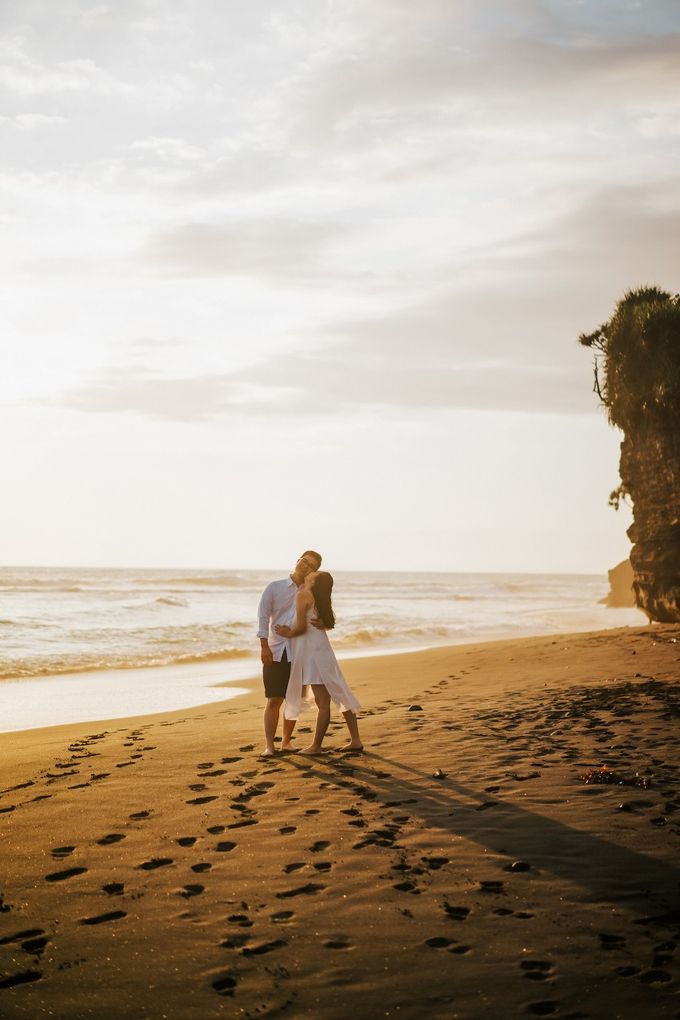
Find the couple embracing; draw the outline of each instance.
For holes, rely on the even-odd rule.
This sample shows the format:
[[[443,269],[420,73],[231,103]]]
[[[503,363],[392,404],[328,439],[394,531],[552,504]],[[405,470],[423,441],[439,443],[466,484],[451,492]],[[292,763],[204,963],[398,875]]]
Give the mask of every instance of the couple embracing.
[[[313,740],[302,752],[313,755],[323,753],[322,745],[330,720],[331,700],[343,714],[349,731],[350,741],[339,750],[347,752],[363,751],[356,714],[361,707],[341,672],[327,634],[336,625],[331,599],[333,577],[320,569],[322,558],[316,551],[308,550],[301,555],[289,577],[272,582],[265,588],[260,601],[258,618],[266,704],[264,714],[265,747],[263,757],[275,754],[274,742],[282,704],[284,709],[282,752],[295,752],[291,740],[303,701],[309,698],[310,689],[317,706],[317,718]]]

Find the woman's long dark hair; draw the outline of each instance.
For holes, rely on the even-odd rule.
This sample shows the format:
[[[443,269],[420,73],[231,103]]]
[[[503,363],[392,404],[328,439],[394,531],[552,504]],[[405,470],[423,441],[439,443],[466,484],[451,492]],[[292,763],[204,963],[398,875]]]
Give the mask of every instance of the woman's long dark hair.
[[[313,593],[318,617],[322,620],[326,629],[329,630],[333,629],[335,625],[335,616],[333,610],[331,599],[331,594],[333,586],[333,578],[331,574],[325,571],[319,571],[313,585]]]

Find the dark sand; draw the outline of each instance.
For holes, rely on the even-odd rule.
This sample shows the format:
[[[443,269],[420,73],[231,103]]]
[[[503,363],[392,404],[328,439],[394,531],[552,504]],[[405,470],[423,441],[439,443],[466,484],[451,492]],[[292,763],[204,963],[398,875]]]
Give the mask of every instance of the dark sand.
[[[347,676],[366,708],[361,723],[366,755],[260,759],[262,699],[259,690],[236,700],[180,713],[1,735],[0,1018],[17,1018],[262,1018],[490,1018],[551,1016],[566,1018],[680,1018],[680,771],[680,627],[664,626],[463,646],[346,662]],[[605,765],[625,778],[650,777],[650,787],[584,783],[579,776]],[[334,721],[327,743],[339,747],[345,728]]]

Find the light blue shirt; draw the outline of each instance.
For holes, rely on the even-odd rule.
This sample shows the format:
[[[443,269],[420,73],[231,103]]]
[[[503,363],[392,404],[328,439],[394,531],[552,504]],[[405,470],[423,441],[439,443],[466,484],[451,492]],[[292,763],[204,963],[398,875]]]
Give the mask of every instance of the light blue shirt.
[[[292,625],[295,614],[295,602],[298,588],[293,579],[289,577],[271,582],[265,588],[260,600],[258,612],[258,626],[257,637],[267,639],[275,661],[280,661],[285,648],[289,662],[291,660],[291,648],[289,640],[278,635],[274,629],[276,625]]]

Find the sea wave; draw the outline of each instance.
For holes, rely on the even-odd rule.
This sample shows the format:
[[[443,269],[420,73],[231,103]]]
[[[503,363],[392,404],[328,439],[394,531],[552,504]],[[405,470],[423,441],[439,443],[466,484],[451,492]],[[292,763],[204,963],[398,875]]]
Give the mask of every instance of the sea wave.
[[[458,636],[461,632],[461,627],[440,625],[436,626],[374,627],[366,627],[340,634],[332,634],[332,642],[334,646],[347,648],[351,647],[362,646],[379,642],[435,638],[438,639]]]
[[[196,576],[186,575],[188,576],[165,577],[161,579],[164,586],[170,587],[174,585],[181,585],[180,591],[191,587],[226,588],[252,588],[254,584],[253,579],[245,578],[238,575],[224,575]],[[149,583],[149,578],[140,579],[140,583]],[[259,586],[259,580],[256,585]]]
[[[45,657],[0,663],[0,681],[20,680],[68,674],[95,672],[110,670],[125,670],[241,659],[246,659],[253,656],[253,648],[224,648],[201,652],[167,653],[128,656],[111,654],[95,655],[88,657],[63,656],[50,658]]]

